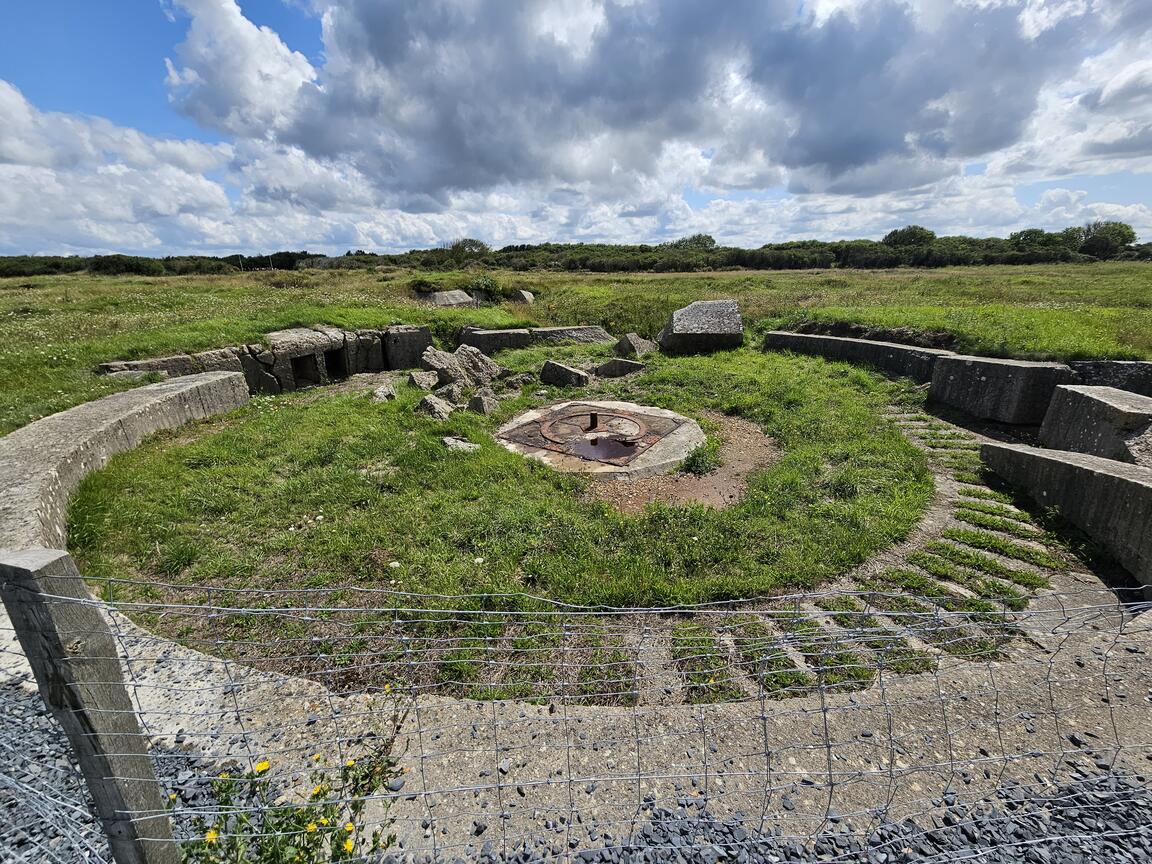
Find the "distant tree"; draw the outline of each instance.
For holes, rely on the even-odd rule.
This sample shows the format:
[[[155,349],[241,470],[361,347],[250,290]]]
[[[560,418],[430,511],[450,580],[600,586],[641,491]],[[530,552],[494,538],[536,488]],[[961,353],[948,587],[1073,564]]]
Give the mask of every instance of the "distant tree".
[[[910,225],[903,228],[890,231],[881,242],[888,246],[896,247],[919,246],[928,246],[936,240],[936,233],[922,226]]]
[[[699,233],[689,236],[683,237],[665,244],[669,247],[679,249],[690,250],[709,251],[714,250],[717,246],[717,242],[710,234]]]
[[[1136,241],[1135,230],[1128,224],[1116,221],[1095,221],[1084,226],[1084,239],[1079,252],[1101,259],[1110,259],[1115,257]]]
[[[471,238],[461,238],[452,241],[446,245],[447,257],[457,264],[481,258],[489,254],[491,250],[487,244],[477,239]]]

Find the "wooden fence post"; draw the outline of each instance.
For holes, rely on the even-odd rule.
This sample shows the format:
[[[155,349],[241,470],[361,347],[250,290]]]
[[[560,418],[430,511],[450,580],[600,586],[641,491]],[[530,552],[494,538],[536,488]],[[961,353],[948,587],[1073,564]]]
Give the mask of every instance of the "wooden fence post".
[[[117,864],[179,864],[181,856],[174,840],[165,804],[131,700],[125,687],[115,643],[101,610],[95,606],[74,562],[65,551],[35,549],[0,553],[0,595],[38,684],[40,693],[68,737],[94,801],[96,814]]]

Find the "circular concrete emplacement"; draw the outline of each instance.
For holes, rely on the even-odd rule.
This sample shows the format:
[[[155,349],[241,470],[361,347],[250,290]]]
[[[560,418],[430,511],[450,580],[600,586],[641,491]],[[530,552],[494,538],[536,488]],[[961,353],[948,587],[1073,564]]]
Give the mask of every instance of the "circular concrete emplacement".
[[[704,432],[695,421],[668,410],[626,402],[580,400],[561,403],[527,412],[515,418],[497,431],[497,440],[509,450],[542,462],[559,471],[619,479],[640,478],[673,472],[690,453],[705,442]]]

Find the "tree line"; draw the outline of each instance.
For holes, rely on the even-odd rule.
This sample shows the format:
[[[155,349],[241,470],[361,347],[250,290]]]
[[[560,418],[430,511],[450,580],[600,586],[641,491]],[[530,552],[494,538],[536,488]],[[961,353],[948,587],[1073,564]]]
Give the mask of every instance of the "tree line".
[[[802,241],[769,244],[753,249],[720,246],[711,235],[697,234],[659,245],[585,244],[516,244],[494,249],[478,239],[462,238],[432,249],[421,249],[395,254],[377,254],[358,249],[337,257],[287,251],[262,255],[147,257],[120,255],[81,257],[15,256],[0,258],[0,276],[27,276],[86,271],[99,274],[159,276],[195,273],[208,274],[274,269],[363,269],[386,265],[441,271],[474,265],[520,271],[543,270],[606,272],[685,272],[739,268],[763,270],[920,267],[1077,262],[1108,260],[1152,260],[1152,243],[1137,244],[1135,230],[1124,222],[1098,221],[1053,232],[1033,227],[1004,237],[939,236],[923,226],[911,225],[890,231],[882,240]]]

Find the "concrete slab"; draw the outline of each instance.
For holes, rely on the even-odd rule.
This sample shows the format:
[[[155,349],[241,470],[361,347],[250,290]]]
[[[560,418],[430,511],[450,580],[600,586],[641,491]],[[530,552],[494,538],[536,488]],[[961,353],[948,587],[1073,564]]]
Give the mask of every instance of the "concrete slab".
[[[1056,507],[1062,517],[1085,532],[1143,585],[1152,587],[1152,469],[1085,454],[998,443],[984,443],[981,448],[981,457],[991,470],[1043,507]]]
[[[67,538],[66,511],[69,497],[86,474],[103,467],[113,455],[131,449],[154,432],[243,406],[250,398],[243,374],[236,372],[213,372],[181,377],[115,394],[33,422],[0,439],[0,549],[63,548]]]
[[[929,395],[930,400],[961,410],[977,418],[1012,424],[1039,425],[1043,420],[1056,386],[1074,383],[1074,376],[1067,364],[1025,361],[960,355],[937,356],[934,364]]]
[[[656,340],[663,352],[671,354],[705,353],[714,351],[738,348],[743,342],[743,324],[737,301],[730,299],[722,300],[696,301],[674,312],[668,323],[658,335]]]
[[[1100,361],[1072,361],[1068,364],[1077,375],[1080,383],[1091,386],[1108,386],[1152,397],[1152,361],[1128,361],[1102,360]]]
[[[766,334],[764,345],[765,349],[800,353],[872,366],[889,374],[906,377],[921,383],[930,382],[936,361],[940,356],[955,356],[951,351],[881,341],[781,331],[772,331]]]
[[[1110,459],[1152,467],[1152,398],[1112,387],[1076,385],[1057,386],[1040,432],[1040,442],[1048,448],[1086,453]]]
[[[461,338],[461,344],[472,346],[489,355],[502,350],[528,347],[532,343],[532,336],[528,328],[496,329],[466,328]]]

